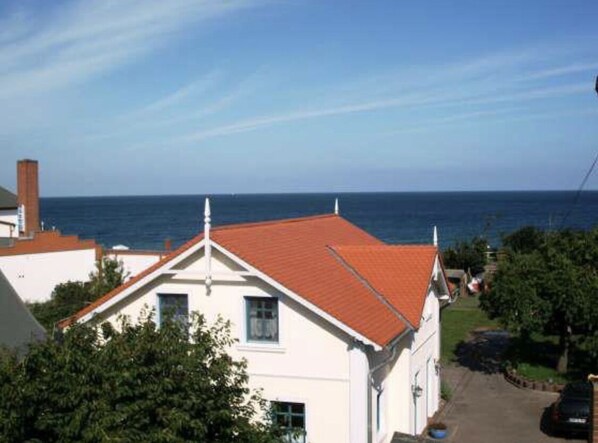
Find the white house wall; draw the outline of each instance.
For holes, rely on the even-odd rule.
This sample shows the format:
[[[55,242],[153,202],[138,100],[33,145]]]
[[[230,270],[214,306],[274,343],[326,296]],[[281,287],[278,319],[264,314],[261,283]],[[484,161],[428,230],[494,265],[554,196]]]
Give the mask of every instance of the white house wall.
[[[94,271],[95,267],[96,253],[95,249],[78,250],[6,256],[0,256],[0,268],[16,291],[25,302],[39,302],[48,300],[53,290],[57,284],[69,281],[88,281],[90,273]]]
[[[133,278],[133,277],[159,261],[161,257],[160,254],[154,254],[142,253],[136,254],[133,252],[128,252],[125,254],[120,254],[111,252],[106,254],[106,256],[112,259],[116,259],[117,261],[122,262],[123,268],[128,279]]]
[[[236,264],[212,248],[212,272],[214,281],[209,295],[206,290],[201,275],[205,270],[205,261],[199,252],[177,267],[187,274],[167,275],[155,282],[140,289],[126,299],[110,308],[98,318],[117,323],[118,315],[125,314],[135,321],[143,309],[156,308],[158,293],[177,293],[188,294],[189,310],[200,312],[212,323],[219,314],[233,323],[233,335],[240,341],[230,351],[233,357],[247,359],[250,388],[262,388],[264,397],[269,400],[300,402],[305,404],[308,441],[312,443],[344,443],[350,441],[350,369],[349,338],[346,334],[315,315],[310,311],[255,277],[243,277],[231,275],[231,271],[240,270]],[[275,345],[248,343],[245,338],[245,296],[277,297],[279,301],[279,343]]]
[[[395,357],[385,369],[376,374],[375,380],[375,384],[380,385],[384,388],[383,405],[384,425],[380,432],[378,432],[376,442],[382,442],[386,443],[391,441],[394,431],[407,433],[411,432],[410,423],[412,397],[410,389],[409,379],[410,369],[410,359],[411,355],[410,346],[412,334],[408,332],[408,335],[397,344],[397,348],[395,352]],[[372,429],[376,429],[376,404],[375,400],[376,390],[372,387]]]
[[[18,237],[17,227],[16,229],[17,221],[17,209],[10,209],[8,210],[0,210],[0,222],[5,222],[0,224],[0,237]],[[15,226],[11,233],[11,227],[3,223],[10,223]]]
[[[408,333],[397,343],[394,357],[374,374],[371,392],[371,428],[375,431],[374,443],[388,443],[392,440],[393,432],[397,431],[409,434],[418,434],[422,432],[427,424],[427,419],[437,411],[439,406],[440,380],[435,370],[435,365],[439,357],[439,305],[435,293],[431,291],[426,299],[423,314],[425,318],[417,331]],[[393,355],[388,351],[370,354],[371,361],[369,366],[374,367]],[[377,431],[377,404],[376,397],[379,388],[383,389],[381,409],[382,417],[382,428]],[[412,391],[415,374],[420,371],[420,385],[423,389],[422,394],[416,401]],[[430,361],[431,379],[429,389],[426,385],[427,361]],[[419,426],[415,427],[416,406],[420,415]],[[431,402],[428,410],[426,400]]]
[[[413,405],[410,418],[411,424],[411,433],[420,434],[427,424],[427,419],[433,416],[439,406],[440,384],[440,378],[436,370],[436,365],[439,361],[440,354],[439,313],[439,303],[434,291],[430,290],[424,306],[421,326],[413,335],[413,343],[411,348],[410,365],[410,387],[415,381],[415,377],[419,372],[418,384],[422,389],[422,394]]]

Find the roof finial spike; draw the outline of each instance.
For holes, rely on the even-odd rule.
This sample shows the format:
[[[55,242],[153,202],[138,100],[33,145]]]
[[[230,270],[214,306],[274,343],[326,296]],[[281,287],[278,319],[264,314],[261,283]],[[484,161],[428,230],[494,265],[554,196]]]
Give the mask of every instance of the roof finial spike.
[[[335,198],[334,213],[335,215],[339,215],[339,203],[338,198]]]
[[[205,201],[204,214],[204,234],[205,250],[206,272],[205,282],[207,295],[209,295],[212,282],[211,273],[211,242],[210,238],[211,220],[211,212],[209,198],[206,197]]]
[[[210,202],[208,197],[207,196],[205,200],[204,213],[204,221],[205,223],[209,223],[211,221],[210,217],[211,215]]]
[[[434,226],[433,231],[433,245],[437,247],[438,247],[438,235],[437,228],[438,227]]]

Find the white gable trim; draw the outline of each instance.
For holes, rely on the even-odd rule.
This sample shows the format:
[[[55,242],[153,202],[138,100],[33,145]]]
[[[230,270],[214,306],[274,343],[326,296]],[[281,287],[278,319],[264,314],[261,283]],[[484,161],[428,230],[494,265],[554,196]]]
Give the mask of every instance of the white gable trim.
[[[125,289],[121,292],[100,305],[87,314],[78,319],[76,323],[84,323],[92,319],[96,315],[103,312],[126,298],[133,292],[141,288],[153,280],[181,262],[202,248],[204,244],[203,238],[202,240],[160,267]]]
[[[257,269],[211,239],[211,246],[241,266],[254,276],[260,279],[295,301],[313,312],[346,333],[367,345],[371,345],[377,352],[383,348],[380,345],[372,341],[321,309]],[[131,294],[149,283],[159,276],[166,274],[172,274],[171,269],[194,253],[200,250],[204,245],[204,238],[202,240],[149,274],[125,289],[120,293],[105,302],[77,320],[78,323],[84,323],[125,299]]]
[[[294,292],[284,286],[272,278],[260,271],[236,255],[212,240],[212,247],[218,250],[232,260],[236,262],[246,269],[255,274],[256,277],[262,280],[298,303],[307,308],[329,322],[349,335],[357,339],[367,345],[371,345],[377,352],[383,348],[380,345],[372,341],[321,309]]]
[[[443,295],[448,295],[450,298],[450,292],[448,284],[440,262],[438,253],[435,258],[434,264],[431,277],[430,282],[438,280],[438,277],[440,277],[442,289],[445,291],[445,294],[437,294],[437,298]]]

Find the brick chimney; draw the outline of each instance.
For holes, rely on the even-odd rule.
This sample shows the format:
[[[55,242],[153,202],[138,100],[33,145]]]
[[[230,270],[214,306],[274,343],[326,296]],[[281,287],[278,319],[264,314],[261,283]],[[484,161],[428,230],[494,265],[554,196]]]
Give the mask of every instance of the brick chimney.
[[[24,209],[24,217],[25,227],[22,233],[25,235],[30,235],[34,232],[40,231],[39,204],[38,164],[36,160],[25,159],[17,161],[17,200],[19,206],[23,205]]]
[[[588,443],[598,443],[598,375],[594,375],[590,374],[588,378],[592,385],[592,396],[590,410],[590,430],[588,438]]]

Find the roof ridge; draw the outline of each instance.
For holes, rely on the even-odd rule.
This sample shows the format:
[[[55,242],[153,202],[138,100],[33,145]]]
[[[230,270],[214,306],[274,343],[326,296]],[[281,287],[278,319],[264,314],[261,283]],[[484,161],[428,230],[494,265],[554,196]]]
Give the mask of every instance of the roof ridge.
[[[339,217],[341,217],[335,214],[318,214],[316,215],[308,216],[291,218],[285,219],[277,219],[261,221],[257,222],[237,223],[225,225],[217,226],[212,226],[211,232],[228,230],[232,229],[260,227],[264,226],[295,223],[320,219]]]
[[[15,196],[17,195],[9,189],[1,185],[0,186],[0,190],[5,191]]]
[[[415,330],[414,325],[407,319],[405,315],[398,310],[387,298],[386,296],[376,289],[374,285],[343,257],[336,252],[331,246],[327,248],[333,257],[349,272],[367,289],[371,292],[373,296],[395,315],[398,319],[406,325],[408,329]]]
[[[331,245],[332,248],[339,249],[345,249],[349,248],[358,249],[367,249],[372,248],[381,249],[385,248],[394,249],[415,249],[419,248],[424,249],[438,249],[437,246],[430,244],[387,244],[365,245],[357,245],[347,244],[345,245]]]

